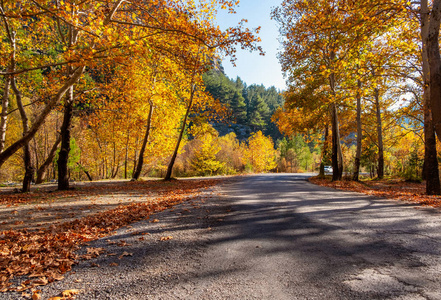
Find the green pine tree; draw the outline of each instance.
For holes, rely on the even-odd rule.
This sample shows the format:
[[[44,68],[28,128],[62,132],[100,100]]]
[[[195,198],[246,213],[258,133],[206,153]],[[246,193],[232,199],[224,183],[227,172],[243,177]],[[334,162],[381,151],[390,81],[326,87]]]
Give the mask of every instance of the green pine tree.
[[[264,101],[259,95],[255,94],[251,100],[249,114],[248,113],[249,117],[248,122],[250,127],[251,126],[254,132],[256,132],[260,130],[264,130],[268,120],[270,116],[270,112],[268,107],[266,103]]]
[[[239,91],[236,91],[231,101],[230,107],[231,107],[234,119],[237,123],[242,124],[246,123],[247,117],[247,112],[246,107],[245,100]]]

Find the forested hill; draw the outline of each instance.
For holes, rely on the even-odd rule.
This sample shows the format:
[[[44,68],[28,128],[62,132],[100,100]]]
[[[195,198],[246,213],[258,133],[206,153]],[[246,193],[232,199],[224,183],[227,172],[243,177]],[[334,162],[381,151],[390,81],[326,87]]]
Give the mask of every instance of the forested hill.
[[[206,86],[206,90],[216,99],[220,100],[221,103],[227,104],[230,110],[230,115],[224,123],[220,124],[214,124],[214,127],[219,131],[220,135],[224,135],[230,132],[234,131],[240,140],[247,139],[252,132],[262,131],[266,135],[271,136],[274,142],[278,139],[282,137],[276,125],[271,121],[271,117],[277,108],[283,105],[284,100],[275,87],[266,88],[265,86],[255,84],[248,86],[238,77],[234,80],[230,79],[223,73],[222,68],[214,68],[203,75],[204,82]]]

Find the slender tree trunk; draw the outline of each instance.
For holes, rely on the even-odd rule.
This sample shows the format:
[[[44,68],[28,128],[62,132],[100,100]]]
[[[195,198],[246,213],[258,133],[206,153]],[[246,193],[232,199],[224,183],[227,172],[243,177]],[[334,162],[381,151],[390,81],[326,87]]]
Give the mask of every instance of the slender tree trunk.
[[[58,166],[58,190],[69,190],[69,177],[68,164],[70,148],[71,132],[71,126],[73,115],[73,87],[71,87],[68,92],[66,101],[64,107],[64,115],[63,122],[61,128],[61,145],[57,162]]]
[[[323,147],[322,156],[319,173],[319,177],[324,177],[325,175],[324,166],[325,168],[325,162],[327,161],[328,157],[328,143],[329,129],[328,124],[325,125],[324,134],[324,140]]]
[[[112,179],[117,178],[115,177],[119,174],[118,173],[120,167],[119,160],[118,162],[115,169],[112,168],[111,177]]]
[[[133,168],[132,173],[134,174],[137,168],[137,159],[138,153],[137,155],[137,151],[136,148],[134,153],[133,160]]]
[[[116,142],[113,142],[113,156],[111,172],[111,178],[113,179],[117,177],[120,166],[120,164],[119,157],[117,160],[117,154],[116,156],[117,151],[116,146]]]
[[[34,177],[35,169],[32,164],[32,158],[29,143],[27,143],[23,148],[24,153],[24,157],[25,173],[23,181],[22,190],[24,192],[30,192],[30,188],[31,184],[33,181]]]
[[[430,71],[429,60],[427,50],[427,42],[429,26],[428,4],[427,0],[421,0],[421,27],[422,49],[422,64],[424,84],[423,90],[424,108],[424,125],[425,147],[425,152],[423,173],[423,177],[426,181],[426,193],[429,195],[441,195],[441,189],[437,156],[436,142],[435,129],[433,123],[430,99]]]
[[[22,192],[30,192],[30,185],[33,180],[34,174],[35,169],[32,164],[32,159],[30,147],[30,140],[32,137],[23,143],[23,155],[25,171],[22,188]],[[22,95],[17,86],[15,77],[11,76],[10,83],[16,97],[16,101],[19,112],[21,117],[22,123],[23,133],[23,137],[26,136],[29,131],[29,122],[22,100]],[[11,70],[15,70],[16,64],[16,32],[10,28],[8,22],[5,21],[12,49],[13,49],[11,56]]]
[[[10,87],[13,76],[6,76],[5,79],[4,91],[2,101],[2,108],[0,124],[0,154],[4,151],[5,147],[8,113],[9,99]],[[12,51],[10,59],[10,64],[7,68],[8,71],[14,71],[16,62],[15,60],[16,50],[16,33],[14,29],[10,25],[9,19],[4,15],[2,15],[2,18],[7,39],[13,51]],[[2,12],[5,13],[4,5],[3,1],[0,3]]]
[[[362,81],[358,80],[358,89],[356,97],[357,106],[356,111],[357,115],[356,119],[357,125],[357,129],[356,154],[354,164],[353,180],[355,181],[359,181],[360,163],[361,156],[362,140],[362,133],[361,112],[361,96],[360,94],[361,82]]]
[[[177,155],[183,135],[184,134],[187,122],[188,116],[192,107],[195,90],[195,85],[196,84],[192,83],[190,97],[185,116],[182,125],[175,149],[170,162],[168,166],[167,172],[165,177],[164,180],[171,180],[171,176],[172,174],[173,168]]]
[[[41,166],[38,168],[37,173],[36,184],[41,184],[46,178],[47,169],[53,161],[59,144],[60,144],[61,140],[61,135],[57,134],[57,138],[50,151],[48,156]]]
[[[128,175],[128,160],[129,146],[128,148],[129,143],[129,139],[130,135],[129,134],[129,130],[127,130],[127,135],[125,149],[125,154],[124,171],[124,178],[127,179]]]
[[[132,180],[138,180],[140,176],[142,170],[145,150],[147,145],[150,133],[152,117],[154,109],[154,106],[152,101],[150,101],[150,105],[148,117],[147,122],[146,130],[141,148],[139,155],[138,161],[135,172],[133,173]]]
[[[34,164],[34,168],[37,169],[39,168],[39,162],[38,147],[37,142],[35,138],[35,137],[31,140],[33,141],[33,145],[32,149],[33,149],[35,163]]]
[[[10,84],[11,80],[10,77],[6,77],[5,80],[4,90],[3,94],[2,103],[2,107],[0,125],[0,153],[4,151],[6,138],[7,124],[8,114],[9,100]]]
[[[338,114],[338,110],[336,113],[337,128],[338,140],[337,150],[338,156],[339,174],[339,180],[341,180],[343,175],[343,158],[341,145],[340,140],[339,123]]]
[[[22,190],[24,192],[29,192],[31,183],[33,181],[35,169],[32,163],[32,159],[30,147],[30,140],[24,143],[23,149],[24,155],[24,161],[25,173],[23,181]],[[11,82],[11,86],[13,90],[16,97],[17,106],[21,116],[23,132],[23,136],[26,135],[29,130],[29,121],[25,110],[22,101],[22,95],[16,85],[16,79],[12,78]]]
[[[378,149],[378,160],[377,177],[381,180],[384,176],[384,151],[383,140],[382,123],[381,112],[379,100],[379,89],[375,87],[374,91],[375,105],[376,111],[377,127]]]
[[[439,35],[441,15],[441,0],[433,0],[432,9],[432,13],[431,11],[427,39],[427,50],[430,73],[430,103],[432,110],[433,123],[438,139],[441,140],[441,61],[439,45]]]

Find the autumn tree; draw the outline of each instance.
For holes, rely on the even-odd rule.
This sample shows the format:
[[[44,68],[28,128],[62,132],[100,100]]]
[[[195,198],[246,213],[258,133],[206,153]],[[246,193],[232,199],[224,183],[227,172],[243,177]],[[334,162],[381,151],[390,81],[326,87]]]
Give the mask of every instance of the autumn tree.
[[[221,149],[220,145],[214,142],[218,137],[209,133],[205,133],[200,139],[200,144],[198,148],[195,152],[193,158],[191,162],[191,166],[195,171],[197,175],[211,175],[215,174],[224,167],[225,164],[217,160],[216,156]]]
[[[332,134],[332,152],[333,180],[341,180],[343,163],[341,153],[339,123],[338,118],[338,107],[340,100],[338,93],[338,68],[345,53],[341,46],[348,41],[336,25],[342,22],[338,1],[328,1],[314,2],[293,0],[282,2],[281,6],[273,10],[273,16],[280,25],[280,33],[284,38],[282,45],[284,49],[280,56],[283,71],[289,74],[289,82],[298,89],[307,86],[321,77],[318,81],[325,83],[325,79],[328,84],[321,86],[326,89]],[[304,70],[307,77],[302,81],[294,77],[299,68]]]
[[[333,180],[337,180],[341,178],[342,159],[340,143],[340,134],[338,116],[342,109],[350,105],[350,98],[361,100],[361,95],[348,97],[347,82],[352,76],[356,78],[352,85],[354,90],[360,89],[359,81],[366,71],[358,72],[360,69],[369,68],[369,61],[360,59],[356,53],[366,48],[367,43],[379,37],[396,23],[397,16],[403,13],[403,4],[398,2],[387,2],[372,0],[363,2],[331,1],[302,1],[292,0],[282,2],[281,6],[273,10],[273,16],[281,25],[280,32],[284,39],[282,43],[284,49],[280,56],[280,60],[284,71],[288,74],[289,82],[297,91],[311,89],[313,82],[321,82],[315,88],[326,93],[332,131],[332,163],[334,171]],[[369,85],[362,84],[361,88],[368,89]],[[299,78],[299,73],[306,74]]]
[[[135,55],[147,47],[154,52],[167,53],[175,57],[180,57],[180,50],[175,48],[176,44],[183,45],[196,42],[210,49],[221,47],[226,55],[233,55],[235,45],[242,42],[248,49],[257,49],[254,43],[256,39],[252,32],[240,26],[222,31],[216,27],[209,21],[217,6],[232,10],[234,2],[225,0],[201,2],[178,2],[158,1],[154,3],[146,1],[134,3],[119,0],[106,3],[92,0],[88,1],[67,1],[63,2],[43,1],[20,2],[20,5],[12,5],[2,11],[3,18],[14,19],[21,27],[25,27],[31,40],[39,40],[38,46],[42,48],[39,52],[38,59],[26,60],[26,64],[15,70],[8,67],[9,62],[3,57],[10,57],[11,47],[4,47],[1,75],[6,78],[31,71],[55,68],[60,82],[52,87],[52,95],[46,104],[22,138],[11,143],[0,155],[0,166],[34,136],[47,117],[60,102],[67,92],[66,104],[73,102],[73,87],[85,72],[87,66],[88,70],[99,64],[111,62],[121,63],[125,57]],[[69,118],[66,114],[65,122],[62,130],[64,138],[59,166],[63,166],[68,154],[68,142]],[[65,169],[61,171],[60,190],[68,187]],[[55,51],[47,51],[53,46],[57,47],[56,55],[52,55]],[[29,23],[40,30],[29,30]],[[202,18],[200,12],[208,14],[210,18]],[[56,68],[65,67],[65,73]],[[67,106],[65,112],[70,115],[70,110]],[[9,79],[3,82],[9,85]],[[39,37],[34,37],[38,31]]]
[[[251,166],[253,171],[257,173],[266,172],[276,167],[276,154],[273,142],[271,138],[263,135],[261,131],[256,132],[258,133],[253,133],[248,140],[248,145],[245,151],[243,158],[245,162]]]

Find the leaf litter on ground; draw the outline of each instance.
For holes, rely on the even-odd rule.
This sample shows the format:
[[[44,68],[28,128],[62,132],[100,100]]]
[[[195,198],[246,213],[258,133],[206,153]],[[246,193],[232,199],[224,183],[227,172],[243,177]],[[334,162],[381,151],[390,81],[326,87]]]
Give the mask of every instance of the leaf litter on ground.
[[[52,225],[36,230],[29,230],[25,228],[17,230],[6,230],[0,231],[0,292],[12,291],[21,292],[34,289],[38,286],[64,279],[63,274],[71,270],[72,266],[80,259],[90,259],[105,253],[104,248],[87,248],[87,254],[80,256],[75,252],[88,242],[110,235],[117,229],[137,221],[148,218],[151,214],[170,208],[184,201],[195,198],[204,190],[220,183],[223,179],[201,179],[199,180],[181,180],[170,183],[158,181],[130,182],[124,185],[105,185],[105,193],[117,194],[126,191],[132,193],[147,193],[154,196],[147,197],[146,201],[119,205],[111,209],[107,209],[82,217],[80,211],[72,212],[77,218],[73,220],[61,223],[57,223],[55,218]],[[57,201],[65,196],[72,197],[72,202],[81,195],[89,195],[94,192],[99,197],[98,189],[93,186],[73,192],[67,192],[28,196],[16,197],[0,200],[5,205],[11,205],[15,199],[20,199],[17,210],[24,209],[37,198],[43,201]],[[13,278],[25,278],[20,282],[13,285]],[[131,255],[131,253],[124,252],[120,258]],[[159,222],[155,218],[154,222]]]
[[[362,180],[358,182],[349,180],[333,181],[329,178],[310,177],[309,181],[315,184],[341,190],[353,191],[382,198],[386,198],[412,202],[424,206],[429,206],[437,208],[441,206],[441,196],[437,196],[427,195],[425,192],[425,184],[421,183],[407,182],[401,179]]]

